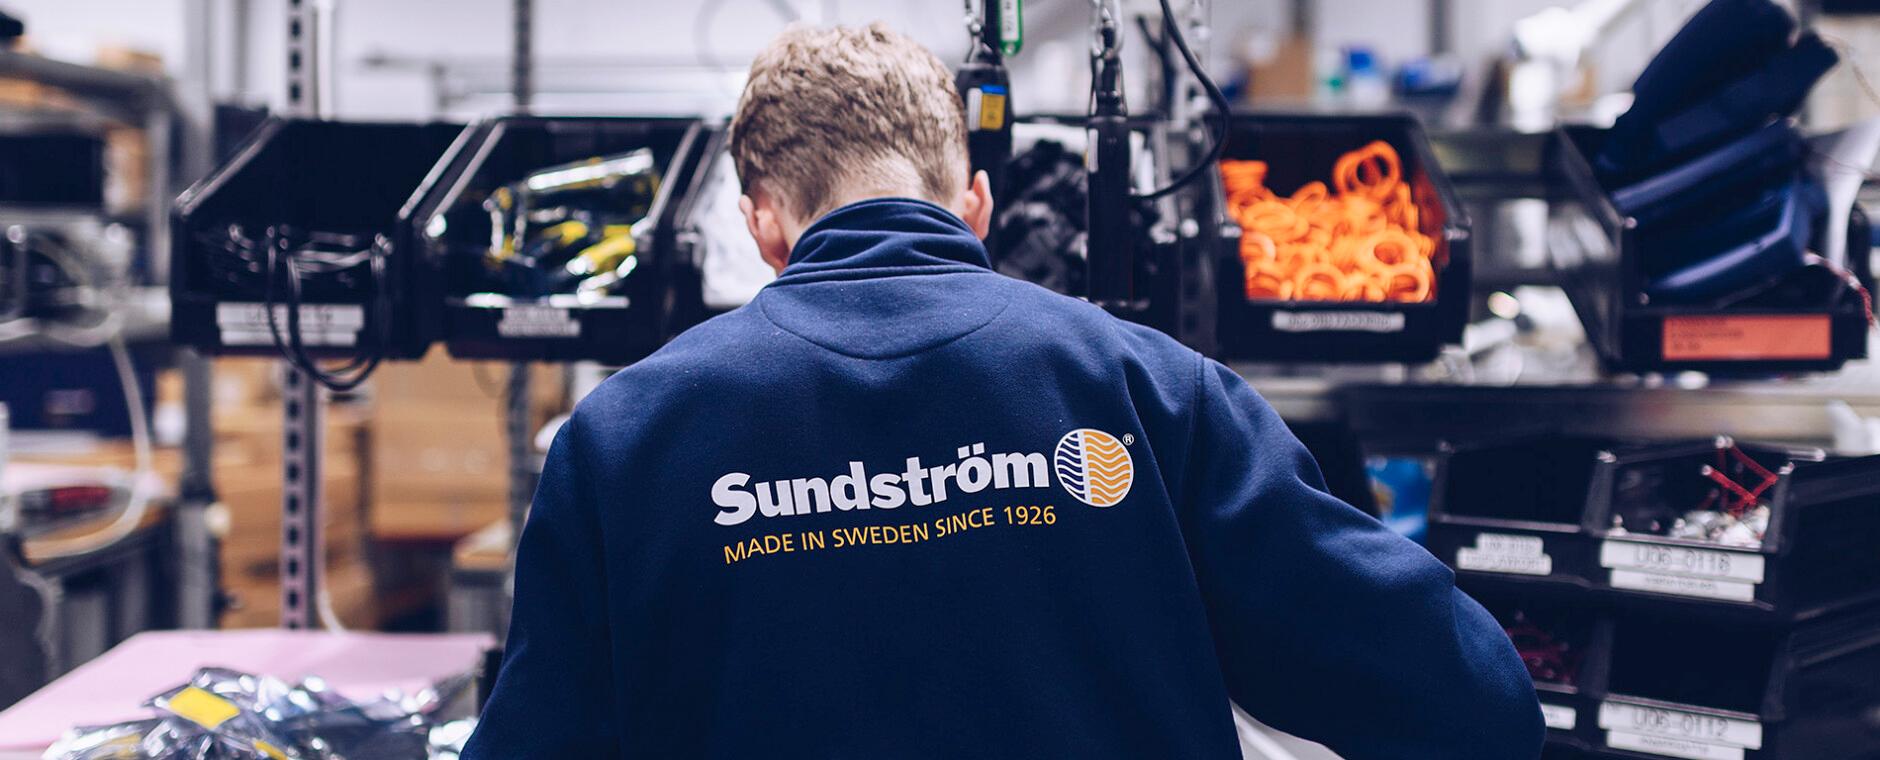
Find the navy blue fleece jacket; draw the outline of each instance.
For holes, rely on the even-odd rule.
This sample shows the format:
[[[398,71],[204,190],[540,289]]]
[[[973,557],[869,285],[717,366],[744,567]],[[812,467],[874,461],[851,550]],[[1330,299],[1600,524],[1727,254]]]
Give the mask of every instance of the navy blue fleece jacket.
[[[1272,726],[1327,744],[1351,760],[1515,759],[1536,757],[1543,731],[1533,687],[1506,636],[1431,555],[1326,493],[1313,460],[1243,379],[1159,333],[1112,318],[1093,306],[990,271],[982,244],[953,214],[925,202],[883,198],[842,207],[804,233],[785,271],[747,306],[703,324],[608,380],[580,404],[555,441],[519,547],[515,605],[503,668],[466,758],[1239,758],[1229,699]]]

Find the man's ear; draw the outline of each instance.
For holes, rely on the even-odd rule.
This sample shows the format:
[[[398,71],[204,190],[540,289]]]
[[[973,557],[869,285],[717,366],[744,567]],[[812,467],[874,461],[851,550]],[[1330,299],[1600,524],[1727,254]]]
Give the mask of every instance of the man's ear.
[[[790,245],[776,210],[768,203],[760,204],[750,195],[742,195],[739,200],[739,207],[747,223],[747,227],[757,245],[761,258],[775,271],[780,274],[789,261]]]
[[[971,228],[976,236],[983,240],[988,236],[993,212],[993,205],[988,174],[982,170],[974,173],[968,187],[962,191],[953,204],[955,213]]]

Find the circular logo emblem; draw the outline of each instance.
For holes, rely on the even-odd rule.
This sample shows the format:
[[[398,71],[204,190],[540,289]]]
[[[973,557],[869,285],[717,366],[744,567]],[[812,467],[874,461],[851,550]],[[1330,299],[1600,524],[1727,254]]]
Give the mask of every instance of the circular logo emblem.
[[[1060,485],[1081,501],[1094,507],[1110,507],[1120,502],[1127,494],[1133,482],[1133,462],[1123,443],[1110,434],[1094,429],[1078,429],[1065,434],[1057,444],[1054,455],[1054,468]]]

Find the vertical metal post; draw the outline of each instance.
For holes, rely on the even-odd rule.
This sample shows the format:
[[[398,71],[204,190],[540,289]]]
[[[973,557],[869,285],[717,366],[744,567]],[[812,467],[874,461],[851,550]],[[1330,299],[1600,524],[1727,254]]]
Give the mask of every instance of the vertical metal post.
[[[288,371],[283,390],[283,502],[280,577],[282,589],[281,625],[292,630],[319,627],[318,600],[324,573],[323,494],[322,460],[324,431],[324,409],[321,387],[302,371]]]
[[[177,551],[180,558],[177,597],[177,625],[185,629],[215,628],[219,585],[216,543],[208,527],[207,510],[217,501],[211,464],[213,459],[212,396],[213,370],[209,360],[193,350],[184,349],[179,352],[178,361],[183,374],[185,419],[184,462],[175,517]]]
[[[533,496],[537,473],[534,465],[531,408],[531,374],[528,362],[517,362],[511,365],[504,407],[504,420],[509,459],[509,514],[512,543],[518,538]],[[516,112],[525,113],[531,110],[534,92],[533,59],[533,0],[514,0],[512,24],[512,91]]]
[[[250,0],[232,0],[229,4],[229,16],[228,27],[231,31],[230,57],[227,65],[228,79],[226,92],[235,102],[244,102],[248,95],[249,36]]]
[[[1315,32],[1317,21],[1317,10],[1315,0],[1292,0],[1291,6],[1292,16],[1292,30],[1295,35],[1310,40]]]
[[[319,47],[316,43],[318,15],[313,8],[313,0],[287,0],[286,79],[285,110],[295,116],[317,116],[323,104],[319,103],[315,57],[319,54]]]
[[[169,197],[173,194],[170,160],[172,156],[171,140],[174,115],[168,109],[156,108],[148,111],[143,121],[146,150],[150,157],[146,160],[146,171],[150,173],[145,190],[152,195],[146,201],[147,208],[146,217],[150,256],[149,262],[150,272],[155,282],[167,283],[169,279],[171,246]]]
[[[512,365],[506,389],[504,417],[509,461],[509,513],[512,541],[519,536],[535,490],[538,474],[535,468],[531,409],[532,381],[530,366],[526,363],[519,362]]]
[[[219,589],[217,545],[208,527],[207,511],[217,500],[213,482],[212,366],[208,358],[191,349],[181,349],[176,357],[183,377],[185,422],[182,472],[173,520],[177,562],[176,623],[183,629],[215,628]],[[188,0],[185,14],[193,23],[185,28],[189,36],[178,109],[183,182],[191,182],[207,174],[213,159],[212,93],[213,59],[216,41],[211,0]],[[167,224],[171,183],[152,181],[153,205]],[[170,236],[166,230],[152,242],[167,249]],[[152,153],[164,153],[157,144],[151,145]]]
[[[1434,57],[1452,52],[1452,31],[1450,27],[1453,17],[1453,0],[1430,0],[1430,55]]]
[[[319,384],[290,362],[283,362],[283,404],[282,537],[280,568],[281,598],[281,626],[291,629],[309,629],[319,625],[318,609],[324,565],[322,466],[324,426],[324,401]],[[317,61],[320,54],[317,25],[322,21],[309,0],[287,0],[286,109],[289,113],[305,116],[322,114],[321,87]]]
[[[1121,32],[1117,6],[1105,1],[1093,7],[1093,25],[1097,39],[1092,48],[1092,104],[1087,126],[1088,141],[1085,164],[1089,187],[1086,207],[1087,297],[1093,303],[1112,308],[1130,308],[1135,304],[1134,279],[1134,240],[1130,233],[1130,172],[1131,160],[1130,131],[1122,79]]]
[[[532,109],[534,90],[533,55],[533,0],[514,0],[512,26],[512,91],[517,113],[527,113]]]

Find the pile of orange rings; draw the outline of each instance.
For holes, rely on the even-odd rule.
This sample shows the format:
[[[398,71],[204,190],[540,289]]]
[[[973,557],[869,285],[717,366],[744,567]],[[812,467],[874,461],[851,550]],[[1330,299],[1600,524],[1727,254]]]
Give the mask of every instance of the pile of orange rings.
[[[1240,257],[1245,265],[1247,298],[1307,301],[1425,302],[1434,298],[1435,242],[1419,230],[1419,213],[1403,174],[1399,155],[1388,143],[1377,141],[1342,156],[1333,166],[1331,187],[1315,180],[1299,188],[1289,197],[1278,196],[1265,185],[1268,164],[1255,160],[1225,160],[1219,163],[1230,215],[1242,228]]]

